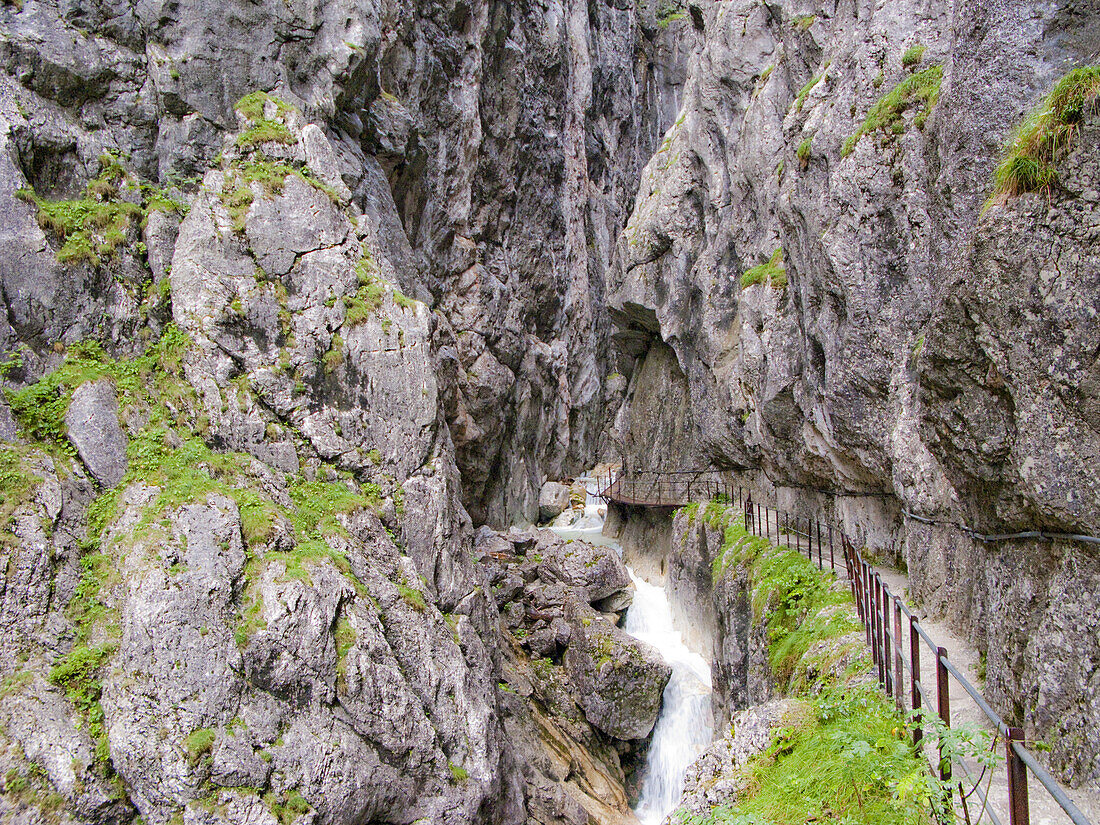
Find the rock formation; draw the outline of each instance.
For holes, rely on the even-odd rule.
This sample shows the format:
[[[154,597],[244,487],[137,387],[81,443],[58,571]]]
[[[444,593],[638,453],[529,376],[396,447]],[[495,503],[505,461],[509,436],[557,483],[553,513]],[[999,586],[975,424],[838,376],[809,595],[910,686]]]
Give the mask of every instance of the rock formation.
[[[0,655],[2,811],[17,821],[144,822],[576,822],[622,816],[660,690],[615,694],[617,683],[660,685],[663,667],[616,629],[629,589],[613,559],[585,549],[584,561],[526,534],[479,534],[510,558],[487,564],[473,530],[536,521],[543,484],[620,455],[654,466],[718,465],[764,496],[833,518],[856,538],[908,564],[918,595],[988,649],[990,697],[1012,718],[1052,741],[1054,766],[1073,782],[1098,782],[1100,759],[1083,735],[1097,724],[1096,553],[1075,541],[983,543],[958,530],[1100,532],[1092,467],[1097,453],[1096,238],[1098,114],[1085,106],[1053,186],[983,208],[1003,142],[1058,78],[1100,50],[1097,2],[659,0],[521,5],[487,0],[137,4],[4,0],[0,12],[0,547],[4,560]],[[730,648],[722,681],[731,709],[751,673]]]

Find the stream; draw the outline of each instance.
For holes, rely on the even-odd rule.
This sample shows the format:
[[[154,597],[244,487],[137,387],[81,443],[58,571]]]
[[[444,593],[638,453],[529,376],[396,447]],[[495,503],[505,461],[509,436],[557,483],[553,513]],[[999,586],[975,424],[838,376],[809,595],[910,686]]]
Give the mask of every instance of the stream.
[[[663,693],[661,710],[653,732],[635,812],[642,825],[660,825],[678,805],[682,795],[685,771],[711,741],[713,726],[711,710],[711,682],[709,666],[702,656],[687,647],[680,632],[675,628],[665,587],[642,579],[628,568],[635,588],[634,601],[626,613],[623,630],[655,648],[672,669],[672,675]],[[560,536],[613,547],[622,555],[619,543],[602,535],[605,505],[596,497],[595,480],[584,478],[588,494],[583,514],[568,510],[550,528]]]

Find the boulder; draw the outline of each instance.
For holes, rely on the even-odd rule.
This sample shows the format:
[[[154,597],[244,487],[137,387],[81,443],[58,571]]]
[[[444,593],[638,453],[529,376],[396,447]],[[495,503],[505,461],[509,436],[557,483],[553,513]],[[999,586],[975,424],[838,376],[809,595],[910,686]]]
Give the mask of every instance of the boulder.
[[[128,465],[127,458],[128,441],[119,424],[117,399],[114,386],[110,380],[102,379],[82,384],[74,393],[65,420],[69,439],[76,448],[80,458],[98,482],[105,488],[113,488],[124,476]]]
[[[577,689],[580,704],[589,723],[613,738],[624,740],[642,739],[649,735],[655,724],[660,710],[662,694],[671,674],[671,669],[654,648],[630,636],[602,616],[593,616],[589,608],[574,604],[568,611],[572,629],[571,639],[563,659],[566,672]]]
[[[570,505],[570,487],[553,481],[547,481],[541,488],[539,496],[539,522],[549,522],[566,510]]]

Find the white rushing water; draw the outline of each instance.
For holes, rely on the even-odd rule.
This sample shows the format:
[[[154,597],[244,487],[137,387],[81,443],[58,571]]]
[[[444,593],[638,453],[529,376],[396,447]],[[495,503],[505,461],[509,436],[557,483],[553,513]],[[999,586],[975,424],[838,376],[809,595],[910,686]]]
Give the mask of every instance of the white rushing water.
[[[710,742],[713,726],[710,701],[711,687],[709,666],[702,656],[690,650],[674,626],[671,609],[664,587],[648,583],[629,571],[636,589],[633,602],[625,617],[624,631],[653,646],[672,668],[672,675],[664,691],[661,711],[653,733],[635,813],[644,825],[660,825],[677,806],[682,795],[684,774],[687,768]],[[566,511],[551,528],[561,536],[612,546],[621,551],[618,543],[602,535],[605,511],[602,503],[596,496],[595,481],[585,478],[588,494],[584,511]]]

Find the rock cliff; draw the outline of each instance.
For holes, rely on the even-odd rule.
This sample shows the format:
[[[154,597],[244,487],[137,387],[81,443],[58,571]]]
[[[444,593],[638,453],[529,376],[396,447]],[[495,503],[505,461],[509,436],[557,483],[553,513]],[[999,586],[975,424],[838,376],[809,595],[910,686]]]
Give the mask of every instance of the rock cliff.
[[[1005,144],[1054,84],[1076,66],[1095,61],[1100,35],[1100,7],[1093,3],[781,3],[693,3],[691,20],[702,33],[688,58],[681,110],[644,172],[635,206],[619,242],[623,267],[614,272],[608,299],[627,399],[616,415],[614,437],[628,462],[653,468],[723,467],[767,501],[834,520],[853,537],[908,568],[917,592],[929,609],[948,616],[989,653],[989,694],[1008,717],[1055,741],[1054,764],[1072,782],[1100,781],[1096,750],[1081,746],[1083,731],[1096,722],[1095,605],[1087,594],[1099,560],[1094,545],[1059,541],[980,542],[960,526],[988,535],[1038,530],[1100,535],[1093,471],[1097,430],[1091,418],[1097,339],[1090,307],[1096,303],[1096,91],[1069,121],[1071,135],[1048,167],[1057,182],[1031,194],[990,197]]]
[[[624,815],[630,773],[656,709],[647,691],[626,704],[613,683],[660,678],[660,665],[615,632],[626,591],[600,560],[591,581],[566,562],[543,568],[515,548],[497,571],[476,552],[473,527],[534,521],[542,484],[619,455],[653,465],[717,464],[766,497],[835,518],[854,536],[908,564],[919,595],[988,648],[990,694],[1006,714],[1053,739],[1055,765],[1074,782],[1098,781],[1098,753],[1084,741],[1097,711],[1096,552],[1072,542],[979,543],[957,529],[1100,532],[1091,462],[1096,455],[1098,116],[1086,107],[1057,166],[1058,184],[983,207],[1004,141],[1060,75],[1100,53],[1097,0],[584,2],[264,0],[251,4],[0,1],[0,484],[4,804],[17,821],[146,822],[567,822]],[[728,691],[749,690],[743,665],[729,665]],[[521,580],[510,607],[488,588]],[[553,665],[540,688],[527,674],[544,658]]]

